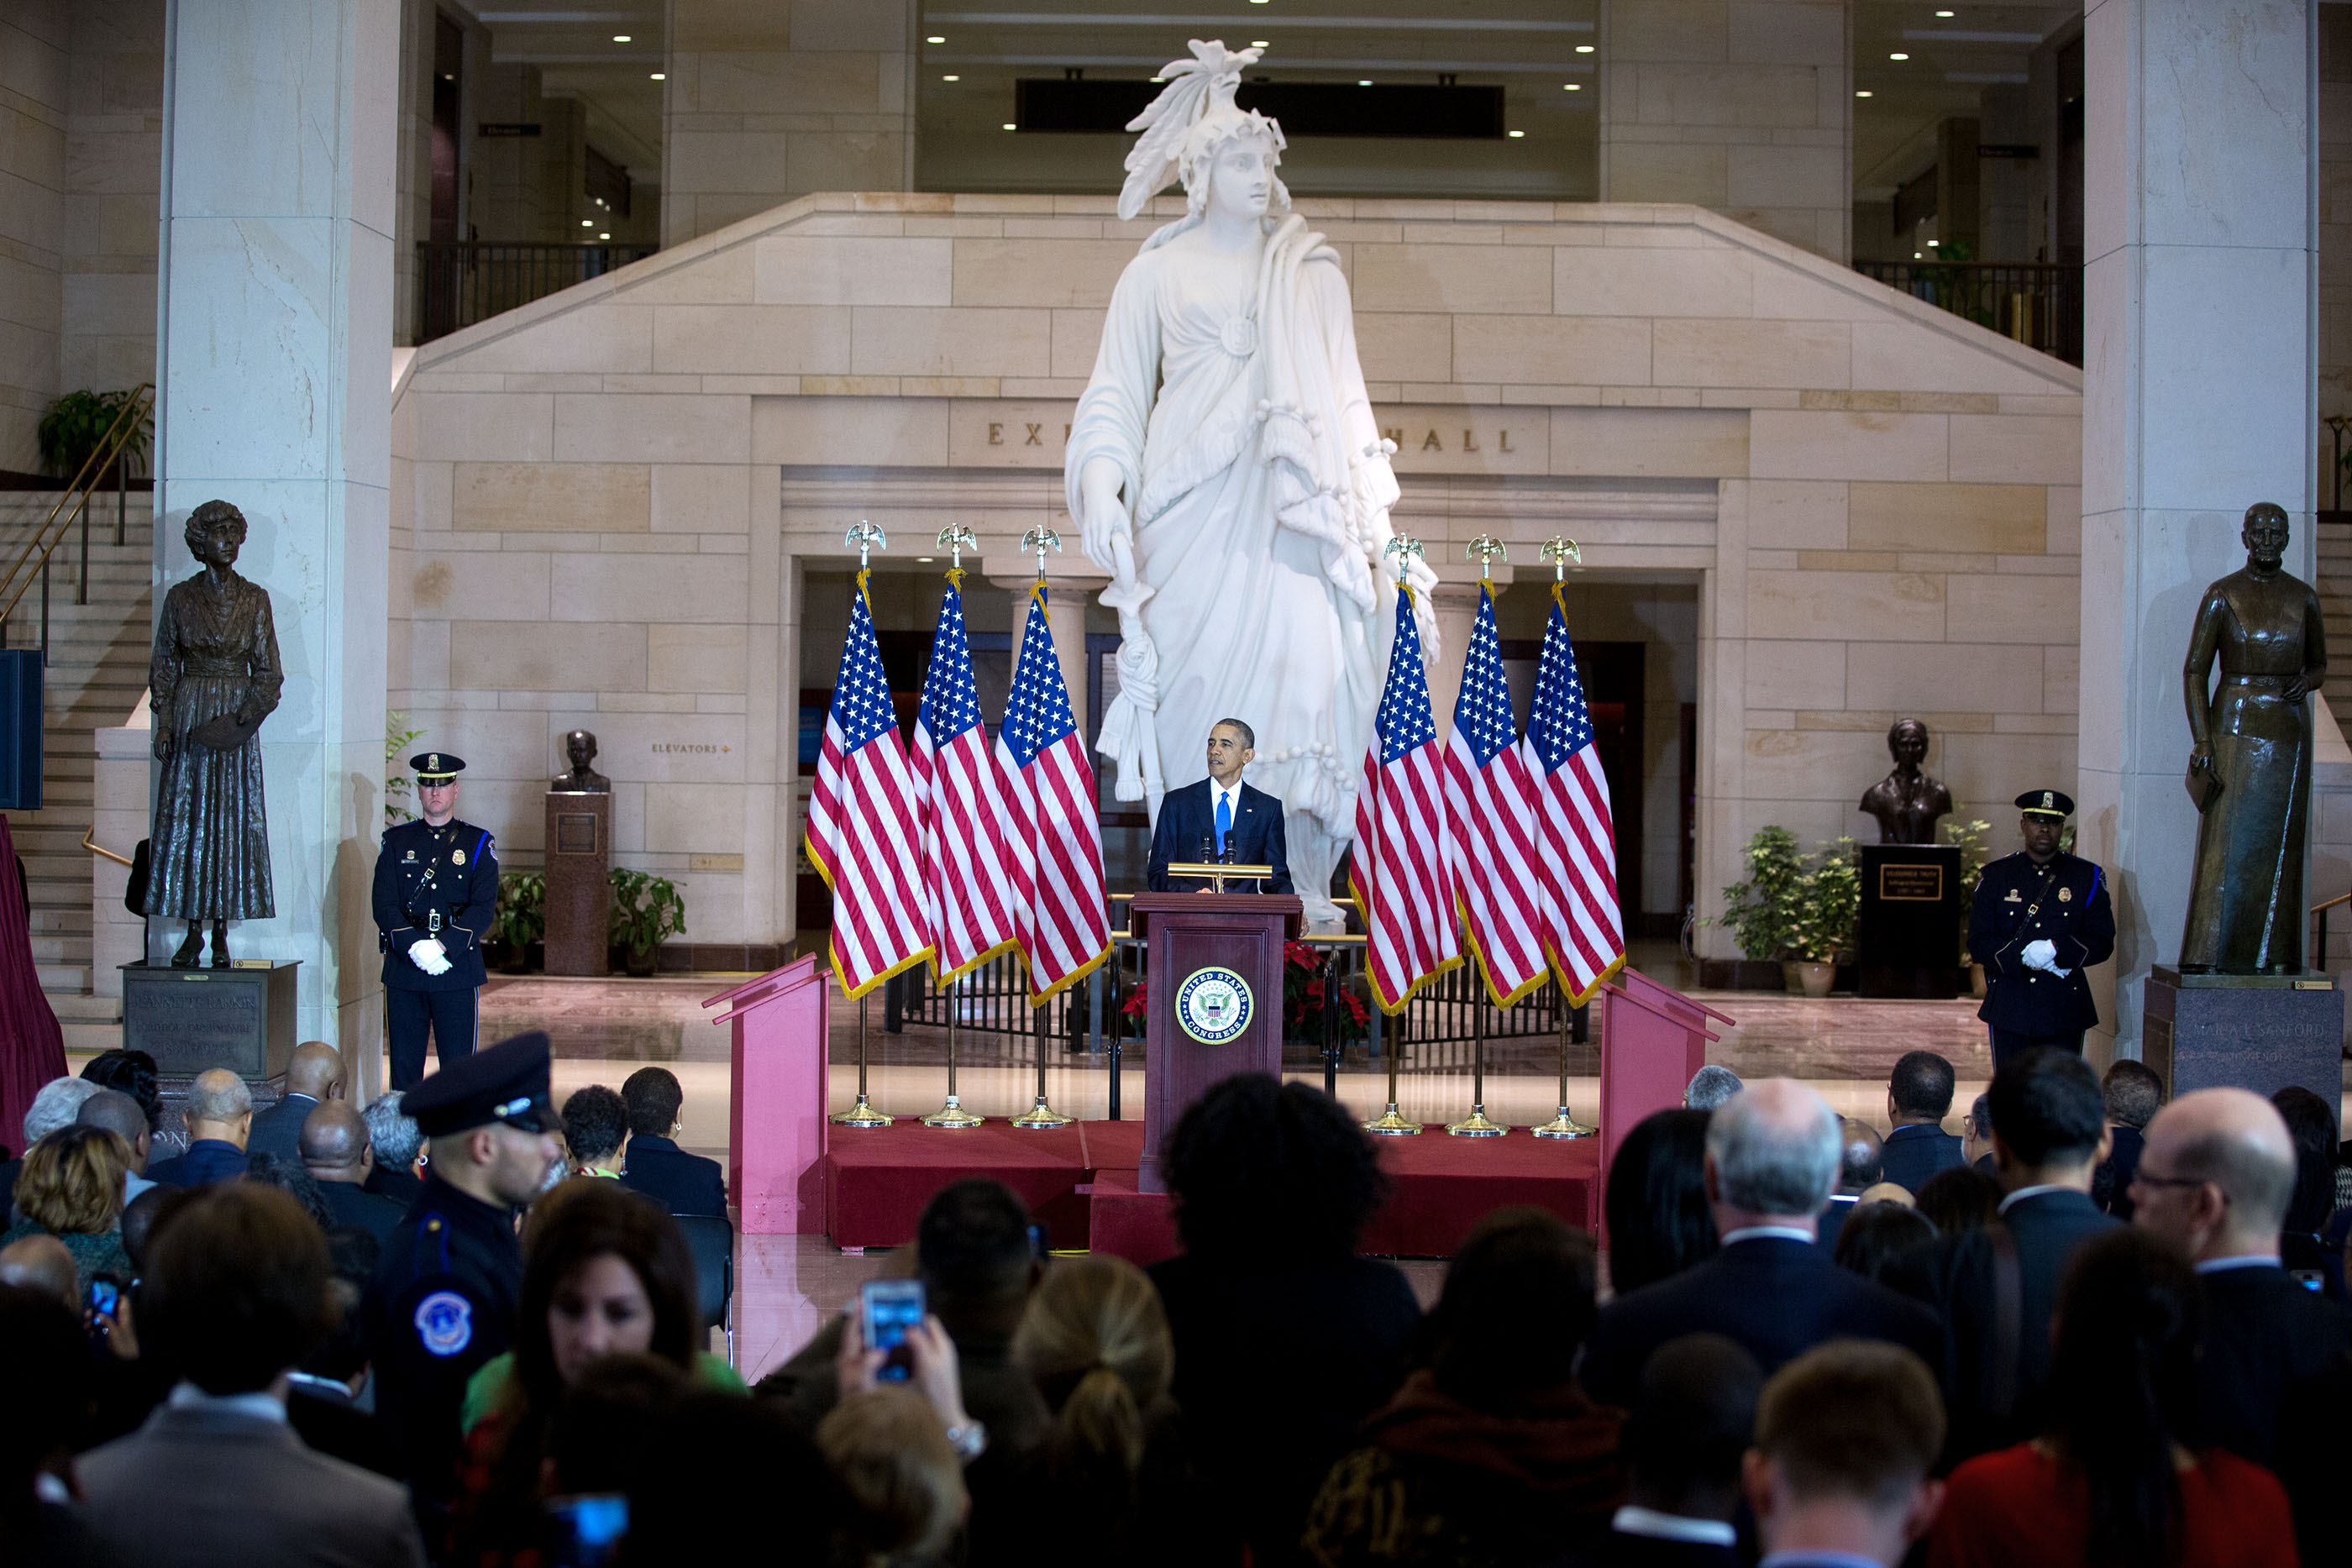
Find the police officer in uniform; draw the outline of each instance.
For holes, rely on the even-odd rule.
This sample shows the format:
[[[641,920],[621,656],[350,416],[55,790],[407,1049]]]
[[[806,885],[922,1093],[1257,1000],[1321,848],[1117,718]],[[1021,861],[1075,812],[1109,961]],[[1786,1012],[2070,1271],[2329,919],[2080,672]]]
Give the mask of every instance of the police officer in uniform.
[[[559,1120],[551,1103],[549,1038],[531,1032],[464,1058],[403,1095],[402,1108],[431,1142],[430,1166],[421,1191],[384,1246],[368,1297],[367,1320],[379,1409],[421,1500],[444,1504],[454,1491],[462,1404],[467,1380],[485,1364],[511,1348],[524,1267],[516,1232],[516,1211],[543,1190],[551,1173],[560,1169]]]
[[[2080,1054],[2084,1031],[2098,1020],[2084,969],[2112,956],[2116,927],[2101,866],[2059,850],[2063,825],[2075,805],[2063,792],[2041,789],[2017,797],[2024,850],[1985,864],[1975,894],[1969,932],[1969,952],[1987,971],[1987,996],[1978,1016],[1988,1023],[1996,1071],[2010,1058],[2032,1047],[2053,1046]]]
[[[383,953],[393,1088],[405,1091],[423,1078],[428,1029],[442,1069],[447,1069],[476,1048],[478,990],[487,978],[479,946],[496,913],[499,876],[494,841],[488,831],[454,818],[464,759],[435,751],[411,758],[423,818],[386,830],[373,881],[373,908]]]

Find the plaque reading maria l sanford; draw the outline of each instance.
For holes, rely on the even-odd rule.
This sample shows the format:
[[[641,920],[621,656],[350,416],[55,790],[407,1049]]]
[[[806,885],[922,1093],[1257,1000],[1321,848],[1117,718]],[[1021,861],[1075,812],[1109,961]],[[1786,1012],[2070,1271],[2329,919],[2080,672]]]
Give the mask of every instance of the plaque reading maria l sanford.
[[[1937,864],[1911,864],[1889,863],[1881,864],[1878,894],[1883,901],[1942,903],[1945,897],[1944,868]]]

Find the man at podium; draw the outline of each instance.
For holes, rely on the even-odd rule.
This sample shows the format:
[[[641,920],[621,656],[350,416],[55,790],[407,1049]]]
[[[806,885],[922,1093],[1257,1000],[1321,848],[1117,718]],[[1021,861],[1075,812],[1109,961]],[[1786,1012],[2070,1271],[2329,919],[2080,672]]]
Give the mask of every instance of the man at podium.
[[[1284,802],[1241,781],[1243,769],[1255,757],[1253,730],[1240,719],[1225,718],[1212,727],[1206,750],[1209,779],[1167,792],[1161,803],[1148,866],[1148,888],[1154,892],[1182,892],[1208,886],[1197,879],[1169,877],[1170,862],[1225,861],[1235,864],[1270,864],[1274,873],[1258,890],[1286,894],[1294,892],[1287,864],[1283,822]]]

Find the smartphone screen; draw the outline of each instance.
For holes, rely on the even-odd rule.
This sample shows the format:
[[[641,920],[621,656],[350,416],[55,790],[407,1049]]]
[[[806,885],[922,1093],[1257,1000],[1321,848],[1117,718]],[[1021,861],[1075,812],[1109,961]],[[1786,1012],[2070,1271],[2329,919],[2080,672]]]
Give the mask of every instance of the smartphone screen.
[[[87,1304],[91,1312],[109,1319],[118,1318],[121,1294],[121,1286],[117,1281],[102,1275],[92,1279],[89,1288]]]
[[[545,1504],[550,1568],[603,1568],[616,1562],[628,1527],[628,1500],[622,1494],[587,1494],[551,1499]]]
[[[925,1291],[920,1281],[873,1281],[860,1287],[863,1339],[868,1348],[888,1351],[888,1356],[877,1375],[884,1381],[903,1382],[911,1375],[911,1364],[906,1344],[907,1331],[921,1322],[925,1314]]]

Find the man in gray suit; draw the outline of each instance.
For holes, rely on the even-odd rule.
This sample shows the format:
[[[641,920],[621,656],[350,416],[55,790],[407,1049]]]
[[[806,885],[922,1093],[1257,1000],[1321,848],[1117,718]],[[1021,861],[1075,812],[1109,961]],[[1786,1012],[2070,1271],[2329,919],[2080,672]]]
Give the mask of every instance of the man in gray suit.
[[[308,1448],[286,1421],[287,1375],[327,1332],[331,1262],[324,1238],[300,1206],[282,1190],[235,1181],[208,1189],[160,1228],[152,1240],[139,1298],[141,1334],[149,1351],[184,1374],[166,1402],[137,1432],[87,1453],[78,1463],[89,1523],[104,1546],[145,1568],[196,1568],[247,1563],[423,1568],[423,1544],[402,1487]]]

